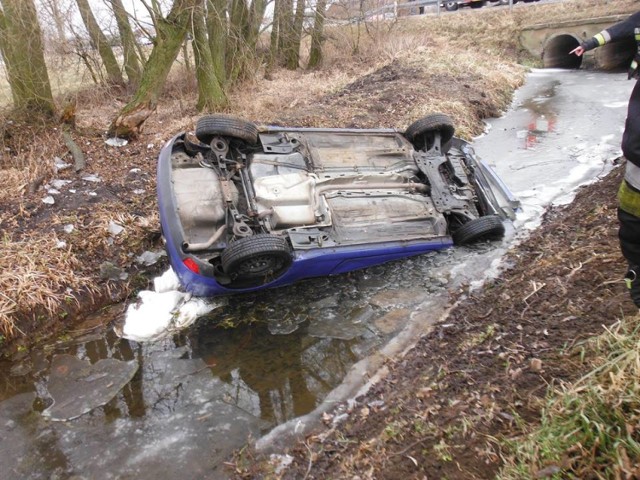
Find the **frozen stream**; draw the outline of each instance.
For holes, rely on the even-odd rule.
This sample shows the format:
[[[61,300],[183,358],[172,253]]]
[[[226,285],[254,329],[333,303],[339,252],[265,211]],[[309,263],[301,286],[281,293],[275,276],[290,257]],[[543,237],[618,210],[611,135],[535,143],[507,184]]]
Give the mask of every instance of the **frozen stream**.
[[[232,450],[243,445],[249,436],[257,438],[288,421],[307,414],[359,388],[365,371],[380,364],[381,357],[401,350],[440,317],[450,293],[464,282],[475,282],[494,269],[508,242],[498,245],[463,248],[418,257],[333,278],[315,279],[277,290],[217,300],[213,311],[189,328],[157,342],[140,343],[119,338],[112,332],[92,329],[103,322],[102,318],[89,319],[84,331],[0,367],[0,457],[3,479],[96,478],[225,478],[222,462]],[[571,71],[534,71],[515,98],[513,108],[502,118],[492,121],[489,133],[475,142],[477,154],[490,162],[525,205],[515,227],[521,231],[539,221],[542,210],[551,202],[565,201],[576,186],[611,170],[611,160],[620,154],[619,144],[632,82],[625,81],[626,75]],[[301,422],[295,419],[288,428],[281,426],[262,443],[295,429]],[[111,320],[121,314],[123,307],[101,314]]]

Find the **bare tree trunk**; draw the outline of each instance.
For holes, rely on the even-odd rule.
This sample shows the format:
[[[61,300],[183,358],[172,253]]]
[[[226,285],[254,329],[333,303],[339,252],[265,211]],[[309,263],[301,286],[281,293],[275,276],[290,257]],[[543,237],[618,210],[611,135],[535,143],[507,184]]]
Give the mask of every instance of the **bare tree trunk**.
[[[254,73],[257,56],[256,49],[260,29],[266,8],[266,0],[255,0],[248,6],[246,0],[232,0],[229,18],[228,38],[227,42],[226,57],[227,78],[232,82],[239,79],[248,77]]]
[[[190,58],[188,48],[189,43],[185,38],[185,40],[182,45],[181,50],[182,48],[182,55],[186,72],[187,72],[187,78],[191,78],[192,71]]]
[[[297,0],[296,5],[296,9],[291,32],[286,49],[285,58],[285,65],[287,69],[293,70],[297,69],[299,65],[300,49],[304,16],[305,4],[305,0]]]
[[[55,108],[50,85],[47,68],[45,62],[40,28],[33,0],[0,0],[4,10],[0,10],[0,49],[6,68],[15,108],[29,115],[44,115],[49,117],[55,115]]]
[[[269,57],[267,67],[267,76],[270,76],[273,69],[279,62],[280,57],[279,44],[279,38],[281,34],[280,29],[280,22],[282,6],[282,0],[274,0],[274,8],[270,38]]]
[[[246,44],[244,33],[249,15],[248,9],[245,0],[231,0],[231,8],[229,18],[229,25],[226,52],[226,70],[228,73],[228,79],[232,82],[244,76],[249,59],[247,58],[250,53]]]
[[[308,68],[312,69],[319,67],[322,63],[323,57],[322,46],[324,31],[325,10],[326,8],[327,0],[318,0],[316,7],[313,31],[312,30],[311,41],[310,55],[308,64]]]
[[[192,20],[193,44],[194,60],[196,71],[196,75],[198,86],[198,101],[196,107],[198,111],[214,111],[226,104],[226,97],[222,87],[216,76],[209,44],[206,37],[206,30],[204,18],[204,11],[203,4],[199,4],[196,8]]]
[[[144,69],[140,84],[133,99],[125,106],[111,124],[109,131],[110,135],[128,138],[134,138],[138,136],[144,123],[157,107],[157,102],[170,70],[177,57],[186,34],[191,16],[199,0],[175,0],[170,12],[166,18],[158,17],[156,27],[157,33],[155,45]]]
[[[107,79],[110,84],[120,85],[124,85],[124,80],[118,63],[111,47],[106,37],[102,31],[95,18],[87,0],[76,0],[81,16],[89,34],[93,46],[98,50],[107,74]]]
[[[261,25],[265,15],[267,4],[267,0],[252,0],[248,21],[246,39],[251,48],[255,48],[260,32]]]
[[[122,3],[122,0],[110,0],[111,5],[117,24],[123,49],[124,67],[130,85],[136,87],[140,80],[142,73],[142,69],[140,59],[137,54],[138,46],[130,24],[128,15]]]
[[[279,16],[279,27],[278,50],[281,53],[286,52],[287,46],[291,40],[293,29],[293,0],[281,0],[281,4]]]
[[[226,0],[207,0],[207,13],[206,17],[207,29],[209,40],[209,45],[212,57],[214,74],[223,88],[226,88],[228,82],[226,68],[226,47],[228,27],[226,20],[226,16],[227,4]]]

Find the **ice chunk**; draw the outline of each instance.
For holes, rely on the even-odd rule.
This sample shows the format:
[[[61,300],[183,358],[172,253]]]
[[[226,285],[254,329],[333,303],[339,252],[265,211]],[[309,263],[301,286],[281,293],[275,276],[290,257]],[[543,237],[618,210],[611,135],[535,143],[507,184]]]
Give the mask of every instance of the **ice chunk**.
[[[113,236],[117,236],[118,235],[124,231],[124,227],[123,226],[116,223],[114,221],[110,221],[109,224],[108,229],[109,233]]]
[[[166,255],[165,251],[154,252],[146,251],[140,255],[136,258],[136,262],[143,265],[148,266],[155,264],[162,256]]]
[[[51,181],[51,186],[54,188],[59,190],[72,181],[69,180],[55,179]]]
[[[54,167],[56,172],[58,172],[67,169],[72,166],[70,165],[72,164],[66,163],[60,158],[55,156],[54,161]]]
[[[102,181],[102,179],[98,176],[94,174],[90,174],[92,175],[89,175],[82,177],[83,180],[95,183],[98,183]]]
[[[110,146],[116,147],[120,147],[124,146],[128,144],[128,142],[126,139],[115,137],[113,137],[106,140],[105,143],[106,144]]]
[[[92,365],[71,355],[64,354],[55,356],[52,362],[47,389],[54,402],[50,407],[43,411],[43,415],[54,421],[64,421],[71,420],[107,403],[132,379],[138,368],[138,364],[134,361],[126,362],[111,358],[101,360]]]

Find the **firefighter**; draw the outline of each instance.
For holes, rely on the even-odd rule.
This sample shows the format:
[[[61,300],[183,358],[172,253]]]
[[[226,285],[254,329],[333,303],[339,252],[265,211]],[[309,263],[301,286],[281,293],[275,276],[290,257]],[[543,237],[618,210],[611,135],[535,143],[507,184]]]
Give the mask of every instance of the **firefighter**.
[[[640,308],[640,82],[636,82],[629,101],[628,110],[622,141],[622,151],[626,159],[625,176],[618,193],[619,206],[618,211],[619,227],[619,237],[622,253],[629,265],[625,280],[634,304]],[[585,52],[614,41],[629,38],[635,38],[637,45],[635,56],[629,68],[629,78],[638,79],[640,59],[640,12],[632,15],[627,19],[612,26],[595,35],[570,52],[580,57]]]

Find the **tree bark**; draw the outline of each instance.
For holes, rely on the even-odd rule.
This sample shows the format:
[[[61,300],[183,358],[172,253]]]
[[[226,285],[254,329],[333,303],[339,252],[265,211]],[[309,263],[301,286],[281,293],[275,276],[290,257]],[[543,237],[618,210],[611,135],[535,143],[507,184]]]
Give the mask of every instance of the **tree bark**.
[[[279,29],[278,48],[279,52],[284,53],[287,49],[292,37],[293,27],[293,0],[281,0],[279,16]]]
[[[144,123],[157,107],[157,102],[170,70],[177,57],[186,34],[191,16],[199,0],[175,0],[167,18],[157,18],[157,31],[156,42],[144,69],[140,84],[133,98],[121,111],[111,124],[109,131],[110,135],[126,138],[134,138],[138,136]]]
[[[265,14],[267,5],[267,0],[253,0],[251,4],[248,21],[246,39],[249,46],[254,49],[258,41],[261,27]]]
[[[209,44],[207,40],[203,4],[199,4],[194,11],[192,23],[194,62],[196,71],[196,76],[198,87],[198,99],[196,107],[198,111],[214,111],[219,108],[223,107],[226,103],[226,97],[222,87],[215,74],[212,55]]]
[[[228,81],[226,69],[226,47],[228,27],[226,20],[226,16],[227,4],[226,0],[207,0],[207,8],[206,21],[209,40],[209,45],[212,56],[214,74],[223,88],[227,87]]]
[[[129,18],[121,0],[110,0],[112,9],[117,23],[123,50],[124,63],[124,67],[130,86],[136,87],[140,80],[142,73],[141,63],[137,53],[138,47],[133,31],[129,22]]]
[[[256,58],[256,47],[267,4],[265,0],[254,0],[249,6],[246,0],[232,0],[230,13],[226,54],[226,61],[227,77],[230,82],[251,76],[255,72]]]
[[[322,63],[323,57],[322,47],[324,32],[324,23],[327,0],[318,0],[315,13],[314,25],[311,37],[311,42],[310,55],[308,63],[308,68],[311,69],[319,67]]]
[[[228,73],[228,79],[232,82],[244,77],[249,61],[248,57],[251,53],[247,47],[244,34],[249,15],[247,5],[245,0],[231,0],[231,6],[229,18],[229,25],[226,52],[226,69]]]
[[[55,113],[55,108],[45,61],[41,33],[33,0],[0,0],[4,10],[0,10],[0,49],[5,65],[15,108],[29,116],[41,116],[52,117]]]
[[[285,64],[287,69],[294,70],[298,68],[300,55],[300,47],[302,38],[302,34],[305,5],[305,0],[297,0],[295,14],[293,20],[292,28],[285,55]]]
[[[280,30],[280,24],[282,0],[274,0],[274,9],[271,29],[269,55],[267,67],[267,76],[270,76],[273,69],[279,62],[280,58],[279,44]]]

